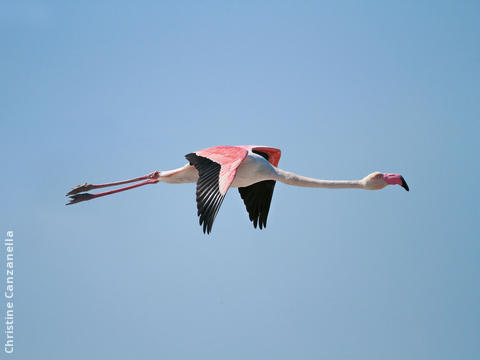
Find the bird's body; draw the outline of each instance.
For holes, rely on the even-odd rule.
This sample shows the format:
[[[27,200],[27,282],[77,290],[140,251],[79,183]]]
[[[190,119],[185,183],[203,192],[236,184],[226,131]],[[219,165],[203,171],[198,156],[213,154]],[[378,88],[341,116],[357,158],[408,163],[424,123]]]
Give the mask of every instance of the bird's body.
[[[234,179],[231,186],[235,188],[246,187],[264,180],[274,180],[276,173],[276,168],[268,161],[262,156],[252,152],[248,153],[238,168]]]
[[[229,187],[237,188],[241,187],[245,187],[264,180],[273,180],[275,175],[275,167],[264,157],[252,151],[253,146],[219,146],[196,152],[195,155],[207,158],[217,163],[226,168],[225,172],[232,176],[233,180]],[[189,163],[182,167],[177,169],[164,172],[160,171],[159,182],[174,183],[196,183],[199,178],[199,174],[196,168]],[[222,155],[230,151],[236,157],[226,157]],[[280,150],[269,148],[278,152],[278,160],[280,156]],[[234,151],[238,148],[246,151]]]
[[[375,172],[360,180],[324,180],[309,178],[282,170],[277,167],[281,154],[280,150],[272,147],[247,145],[249,146],[216,146],[185,155],[189,163],[180,168],[166,171],[157,171],[145,176],[120,182],[96,185],[85,184],[74,187],[67,195],[71,197],[70,204],[88,200],[145,185],[161,182],[174,184],[183,183],[197,183],[197,189],[196,194],[198,213],[204,232],[209,233],[219,209],[227,192],[230,187],[238,188],[254,226],[265,227],[275,184],[277,180],[289,185],[318,188],[342,189],[353,188],[372,190],[378,190],[388,185],[402,185],[408,192],[408,186],[402,176],[398,174],[384,174]],[[89,190],[141,181],[143,182],[115,190],[97,194],[82,193]]]

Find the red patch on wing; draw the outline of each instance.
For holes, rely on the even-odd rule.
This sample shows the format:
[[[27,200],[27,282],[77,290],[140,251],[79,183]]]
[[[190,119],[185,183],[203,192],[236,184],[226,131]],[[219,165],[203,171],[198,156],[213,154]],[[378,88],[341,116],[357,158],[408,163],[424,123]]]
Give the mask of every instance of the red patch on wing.
[[[268,154],[269,158],[268,160],[273,166],[277,167],[281,156],[281,150],[279,149],[268,147],[253,147],[252,150],[260,151],[265,153]]]

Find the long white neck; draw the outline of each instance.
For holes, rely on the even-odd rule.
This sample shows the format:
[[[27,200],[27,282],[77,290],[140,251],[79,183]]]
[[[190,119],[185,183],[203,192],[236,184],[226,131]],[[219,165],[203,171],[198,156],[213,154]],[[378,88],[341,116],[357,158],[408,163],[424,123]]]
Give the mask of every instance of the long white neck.
[[[362,189],[364,188],[363,183],[359,180],[323,180],[311,178],[306,177],[289,172],[276,168],[277,180],[286,184],[295,186],[317,188],[340,189],[346,189],[353,188]]]

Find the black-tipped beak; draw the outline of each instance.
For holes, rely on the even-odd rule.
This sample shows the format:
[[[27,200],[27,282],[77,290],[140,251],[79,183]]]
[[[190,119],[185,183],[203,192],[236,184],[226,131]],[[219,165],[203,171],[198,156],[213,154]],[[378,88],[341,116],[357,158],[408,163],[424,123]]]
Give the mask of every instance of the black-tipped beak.
[[[409,189],[408,185],[402,175],[401,178],[402,182],[401,186],[407,191],[409,191]]]

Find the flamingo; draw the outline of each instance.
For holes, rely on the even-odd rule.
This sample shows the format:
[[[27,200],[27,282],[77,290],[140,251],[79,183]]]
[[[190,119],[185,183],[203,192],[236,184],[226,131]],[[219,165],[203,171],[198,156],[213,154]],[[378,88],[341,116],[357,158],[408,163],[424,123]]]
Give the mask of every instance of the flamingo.
[[[196,198],[199,221],[204,233],[210,233],[217,214],[227,192],[230,187],[238,188],[254,227],[265,228],[276,181],[295,186],[316,188],[380,190],[388,185],[400,185],[408,192],[409,187],[401,174],[374,172],[360,180],[322,180],[299,175],[277,168],[281,154],[281,150],[272,147],[247,145],[249,146],[216,146],[184,155],[189,163],[180,168],[166,171],[156,171],[147,175],[123,181],[96,185],[85,183],[74,187],[65,195],[70,197],[69,205],[150,184],[161,182],[176,184],[181,183],[196,183]],[[133,182],[137,184],[95,194],[85,193],[90,190],[125,184]]]

